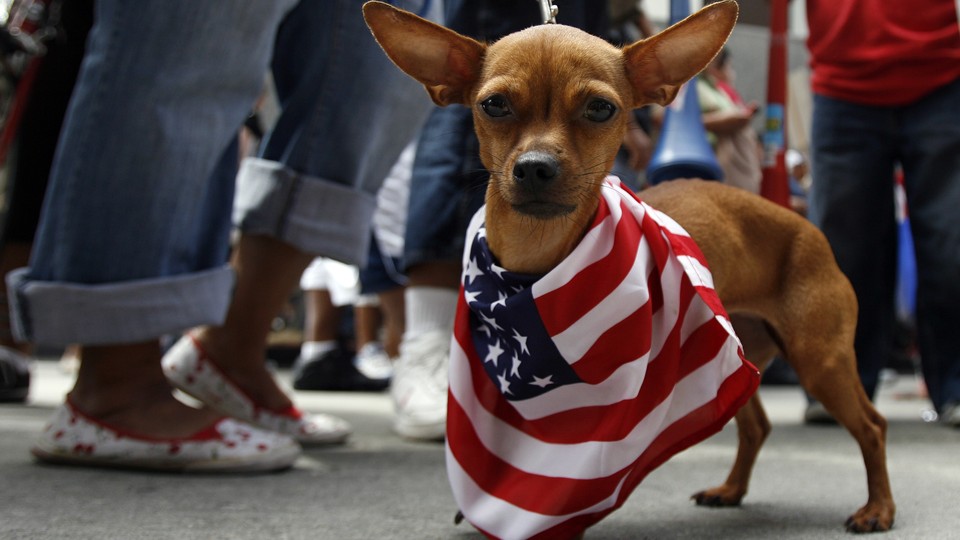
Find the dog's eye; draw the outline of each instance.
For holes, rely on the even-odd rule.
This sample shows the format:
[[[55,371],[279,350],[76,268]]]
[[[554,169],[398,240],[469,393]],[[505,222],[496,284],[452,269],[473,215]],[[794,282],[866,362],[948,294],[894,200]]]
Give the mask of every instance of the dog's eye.
[[[496,94],[482,101],[480,105],[484,112],[489,116],[495,118],[505,117],[511,114],[511,111],[508,103],[505,97],[499,94]]]
[[[594,99],[588,103],[584,112],[584,117],[593,122],[604,122],[610,119],[616,111],[616,106],[608,101],[601,99]]]

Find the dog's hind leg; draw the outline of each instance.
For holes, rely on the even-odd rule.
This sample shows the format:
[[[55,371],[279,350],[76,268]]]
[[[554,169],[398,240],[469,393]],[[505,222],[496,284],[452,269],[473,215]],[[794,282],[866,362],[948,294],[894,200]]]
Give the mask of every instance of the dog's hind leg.
[[[852,532],[865,532],[884,531],[891,528],[894,520],[895,506],[892,496],[886,463],[885,447],[887,422],[871,403],[861,385],[854,365],[853,350],[842,353],[843,360],[827,359],[817,370],[797,370],[800,382],[814,398],[821,402],[825,408],[856,440],[861,450],[867,474],[868,502],[847,519],[846,526]]]

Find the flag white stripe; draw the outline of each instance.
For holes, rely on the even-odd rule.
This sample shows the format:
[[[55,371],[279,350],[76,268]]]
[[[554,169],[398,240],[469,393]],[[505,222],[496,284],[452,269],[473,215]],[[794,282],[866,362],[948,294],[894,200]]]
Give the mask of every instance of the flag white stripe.
[[[632,205],[641,205],[647,210],[647,214],[658,224],[672,234],[689,238],[689,233],[673,219],[667,215],[645,204],[640,203],[631,198],[627,201]]]
[[[714,290],[714,282],[711,273],[708,268],[701,263],[697,258],[686,255],[678,255],[678,259],[688,274],[693,285],[699,287],[706,287]]]
[[[672,256],[665,263],[660,275],[660,280],[662,295],[662,306],[655,315],[650,330],[652,339],[651,343],[650,358],[656,358],[660,355],[668,337],[678,320],[680,313],[680,294],[683,275],[678,262]]]
[[[601,336],[613,326],[634,313],[649,300],[649,291],[647,287],[647,277],[655,266],[655,262],[648,254],[649,247],[647,239],[643,237],[632,266],[625,278],[603,299],[567,329],[552,337],[556,346],[568,363],[575,364],[596,342]]]

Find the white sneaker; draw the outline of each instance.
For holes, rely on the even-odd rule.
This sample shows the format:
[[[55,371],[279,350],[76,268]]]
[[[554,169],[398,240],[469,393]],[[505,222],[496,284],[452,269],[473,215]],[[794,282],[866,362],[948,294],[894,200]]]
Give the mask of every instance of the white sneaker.
[[[421,440],[442,440],[445,434],[448,382],[448,363],[451,340],[451,332],[442,330],[433,330],[401,343],[400,359],[395,364],[391,391],[396,413],[394,428],[399,435],[407,438]]]
[[[380,344],[375,342],[371,342],[364,345],[357,353],[354,359],[354,364],[358,371],[368,378],[376,380],[386,380],[392,378],[394,369],[392,362]]]

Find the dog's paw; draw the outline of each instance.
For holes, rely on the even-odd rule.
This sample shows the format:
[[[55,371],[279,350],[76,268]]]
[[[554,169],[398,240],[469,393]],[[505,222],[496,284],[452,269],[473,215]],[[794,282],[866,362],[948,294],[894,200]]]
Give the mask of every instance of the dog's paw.
[[[857,533],[881,532],[890,530],[893,526],[895,510],[892,503],[888,504],[869,503],[848,518],[845,525],[848,532]]]
[[[691,497],[699,506],[720,507],[724,507],[739,506],[745,493],[738,489],[725,485],[698,492]]]

